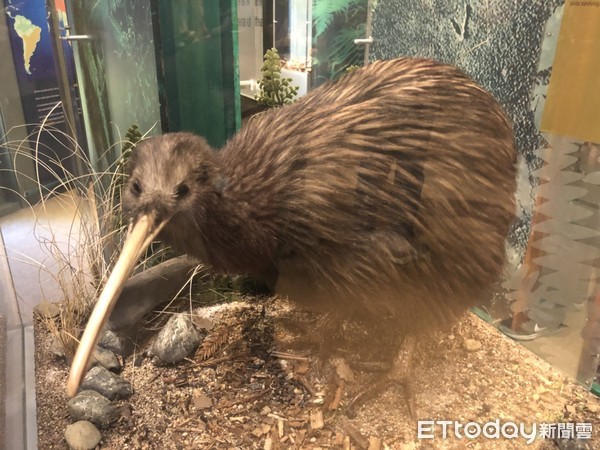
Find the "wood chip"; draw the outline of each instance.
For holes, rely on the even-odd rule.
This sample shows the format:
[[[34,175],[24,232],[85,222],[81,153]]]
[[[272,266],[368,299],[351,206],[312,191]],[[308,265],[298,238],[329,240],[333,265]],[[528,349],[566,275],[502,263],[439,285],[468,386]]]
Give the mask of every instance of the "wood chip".
[[[309,371],[310,368],[308,363],[305,361],[303,361],[296,367],[295,372],[297,374],[302,375],[306,375]]]
[[[236,399],[229,401],[221,402],[217,405],[219,409],[229,408],[238,404],[242,404],[249,403],[254,400],[259,398],[270,392],[270,389],[266,389],[240,399]]]
[[[355,380],[355,374],[349,366],[343,359],[337,362],[335,369],[336,369],[336,373],[340,379],[349,383],[353,383]]]
[[[253,435],[257,437],[260,437],[267,434],[270,431],[271,427],[271,426],[267,424],[263,424],[259,427],[255,428],[252,432]]]
[[[369,439],[369,443],[368,450],[380,450],[382,447],[382,440],[379,438],[375,436],[370,436]]]
[[[273,445],[273,442],[271,437],[270,436],[266,438],[263,448],[265,450],[271,450]]]
[[[323,415],[321,410],[319,409],[320,410],[315,410],[311,411],[310,416],[310,426],[312,430],[316,430],[320,429],[324,427]]]
[[[289,353],[276,351],[272,351],[274,352],[271,352],[271,356],[281,359],[294,360],[299,361],[303,361],[305,362],[309,360],[307,357],[304,357],[297,355]]]
[[[346,450],[351,450],[351,445],[350,436],[346,436],[344,439],[343,444],[343,449]]]
[[[346,425],[345,429],[347,433],[358,447],[364,450],[367,450],[369,446],[369,443],[366,437],[361,434],[359,430],[350,425]]]
[[[201,316],[197,314],[195,314],[191,317],[193,322],[198,328],[203,329],[207,331],[211,331],[215,326],[213,322],[209,319]]]
[[[306,432],[308,432],[304,429],[300,430],[296,433],[296,442],[298,445],[302,445],[304,443],[306,436]]]
[[[344,435],[341,433],[337,432],[335,435],[335,437],[332,443],[336,446],[341,446],[343,445]]]
[[[200,409],[205,409],[209,408],[213,406],[212,399],[207,396],[203,394],[192,397],[194,398],[193,399],[193,404],[195,408]]]
[[[306,379],[303,375],[295,374],[294,376],[294,380],[304,387],[304,388],[312,397],[316,397],[316,392],[314,388],[312,386]]]
[[[337,409],[338,408],[341,401],[343,390],[342,386],[338,386],[334,394],[333,398],[331,402],[328,406],[328,410],[332,411]]]

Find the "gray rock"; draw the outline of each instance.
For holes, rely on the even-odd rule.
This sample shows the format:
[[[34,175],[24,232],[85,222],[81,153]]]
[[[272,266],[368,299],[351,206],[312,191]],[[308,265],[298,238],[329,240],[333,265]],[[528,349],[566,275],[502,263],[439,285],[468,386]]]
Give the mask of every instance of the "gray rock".
[[[121,377],[100,366],[95,366],[85,376],[81,385],[81,388],[85,390],[93,390],[103,395],[111,400],[126,397],[132,394],[133,390],[130,383]]]
[[[108,321],[107,328],[121,333],[127,332],[138,324],[145,315],[156,308],[160,303],[168,301],[189,278],[190,274],[199,263],[186,255],[170,259],[134,275],[126,281],[122,291]]]
[[[55,304],[46,300],[42,300],[36,307],[36,313],[42,318],[48,319],[52,319],[58,317],[60,313],[60,308]]]
[[[53,335],[50,340],[49,348],[52,354],[59,358],[63,358],[65,357],[65,353],[63,345],[57,337]]]
[[[73,398],[68,401],[68,409],[70,416],[73,420],[80,420],[89,421],[100,426],[105,426],[111,424],[117,417],[119,409],[112,404],[109,399],[95,391],[89,390],[85,390],[80,392]]]
[[[132,340],[128,337],[122,334],[113,331],[106,328],[101,334],[99,339],[98,346],[103,348],[109,350],[118,355],[126,356],[130,354],[134,348],[134,344]]]
[[[102,437],[99,431],[91,422],[83,420],[69,425],[66,429],[64,435],[71,450],[93,450],[100,442]]]
[[[199,331],[188,314],[182,313],[172,316],[157,336],[150,351],[151,355],[158,358],[157,364],[168,364],[177,363],[193,353],[198,347],[206,335]]]
[[[113,352],[98,346],[96,346],[94,351],[92,355],[91,361],[93,365],[99,365],[111,371],[116,372],[121,370],[122,366],[119,360]]]

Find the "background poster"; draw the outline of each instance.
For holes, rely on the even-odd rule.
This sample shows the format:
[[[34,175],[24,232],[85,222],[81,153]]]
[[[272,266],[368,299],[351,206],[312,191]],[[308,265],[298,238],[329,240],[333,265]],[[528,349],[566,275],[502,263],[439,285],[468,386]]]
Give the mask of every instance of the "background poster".
[[[568,0],[565,5],[563,18],[542,121],[542,131],[561,136],[567,136],[582,142],[600,143],[600,0],[592,0],[578,1]]]
[[[5,13],[10,36],[10,41],[23,110],[28,131],[32,140],[39,140],[39,145],[34,144],[38,153],[34,156],[39,164],[40,183],[47,186],[58,184],[61,178],[66,178],[65,170],[74,173],[74,159],[66,134],[66,125],[61,103],[53,53],[53,49],[45,0],[5,0]],[[78,97],[72,50],[69,43],[64,43],[64,47],[69,79],[69,85],[73,86],[74,99]],[[59,11],[60,27],[64,28],[66,24],[65,0],[56,0],[56,6]],[[80,109],[77,105],[76,112]]]

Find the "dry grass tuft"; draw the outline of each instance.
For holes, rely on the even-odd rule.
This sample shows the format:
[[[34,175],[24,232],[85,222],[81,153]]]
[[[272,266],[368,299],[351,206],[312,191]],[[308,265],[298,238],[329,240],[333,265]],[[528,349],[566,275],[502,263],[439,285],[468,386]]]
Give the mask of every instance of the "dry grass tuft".
[[[12,172],[18,183],[35,183],[37,195],[26,197],[22,186],[18,185],[17,189],[6,189],[11,195],[19,198],[32,211],[35,221],[34,236],[48,255],[51,263],[35,261],[26,255],[18,255],[18,259],[49,275],[61,292],[58,317],[40,317],[64,350],[67,360],[71,360],[78,344],[78,338],[90,313],[96,298],[105,283],[111,267],[115,262],[126,233],[126,227],[119,200],[124,178],[124,158],[111,162],[107,158],[117,148],[128,150],[136,143],[129,140],[120,141],[100,156],[100,161],[90,161],[80,145],[61,130],[48,125],[44,122],[23,140],[11,140],[10,136],[23,131],[16,128],[10,130],[1,139],[12,160],[12,167],[0,167],[0,172]],[[77,212],[66,231],[63,226],[58,229],[47,219],[46,203],[52,198],[66,203]],[[152,255],[140,262],[136,270],[140,270],[162,259],[166,250],[154,248]],[[34,169],[34,175],[18,172],[12,168],[22,164],[24,160],[32,160]],[[42,133],[54,138],[53,147],[43,152]],[[42,173],[51,175],[53,181],[49,188],[42,183]],[[59,159],[45,157],[49,154],[66,153],[68,157]],[[95,168],[108,165],[108,170],[99,171]],[[65,164],[64,160],[71,160],[71,164]],[[79,168],[70,171],[68,167]],[[54,270],[48,266],[55,264]],[[30,200],[33,196],[38,201]]]
[[[0,172],[13,172],[19,182],[33,182],[37,187],[38,202],[31,201],[21,194],[23,187],[9,190],[11,194],[19,197],[31,210],[35,218],[35,237],[57,268],[53,270],[42,262],[33,260],[26,255],[18,255],[19,260],[32,265],[49,275],[61,291],[58,317],[39,317],[64,351],[67,361],[72,361],[83,328],[117,258],[126,234],[127,224],[122,211],[120,201],[125,178],[124,168],[126,159],[134,149],[135,142],[144,137],[134,125],[130,128],[125,138],[101,154],[98,161],[90,161],[79,144],[62,131],[43,123],[34,132],[21,140],[9,140],[10,135],[22,130],[12,129],[1,139],[12,158],[12,167],[16,167],[19,159],[31,159],[35,168],[35,176],[19,173],[9,167],[0,167]],[[238,298],[239,281],[223,276],[210,276],[199,266],[169,304],[149,317],[146,327],[151,329],[160,328],[173,312],[188,308],[191,314],[194,305],[221,302]],[[52,198],[68,203],[76,213],[65,234],[65,229],[54,229],[52,224],[44,219],[47,214],[46,203]],[[43,158],[41,152],[43,145],[40,139],[42,132],[55,136],[55,145],[62,147],[75,162],[69,165],[84,173],[72,173],[60,160]],[[153,244],[134,271],[136,273],[167,259],[171,255],[168,248]],[[50,188],[44,187],[41,181],[41,172],[51,174],[55,181]],[[122,155],[115,161],[109,161],[115,153]],[[98,171],[97,167],[109,167]]]

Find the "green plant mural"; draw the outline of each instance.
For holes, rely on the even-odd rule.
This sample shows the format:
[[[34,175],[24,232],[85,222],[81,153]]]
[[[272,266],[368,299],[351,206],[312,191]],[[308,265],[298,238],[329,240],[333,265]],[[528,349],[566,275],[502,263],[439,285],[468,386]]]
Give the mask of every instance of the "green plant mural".
[[[281,60],[278,52],[274,47],[265,53],[264,58],[264,63],[261,69],[263,77],[258,83],[261,93],[255,97],[258,103],[269,108],[278,107],[292,103],[297,95],[298,87],[290,86],[292,78],[282,78],[281,73]]]
[[[132,124],[127,130],[125,137],[125,140],[122,144],[122,149],[120,158],[118,159],[114,177],[111,181],[111,189],[114,193],[116,203],[120,203],[121,192],[126,180],[125,169],[126,165],[136,144],[141,140],[143,136],[137,124]]]
[[[364,57],[364,46],[354,44],[354,39],[365,38],[368,0],[313,0],[313,44],[316,50],[312,63],[315,74],[315,83],[319,84],[328,79],[334,79],[344,74],[347,67],[353,65],[362,65]]]

